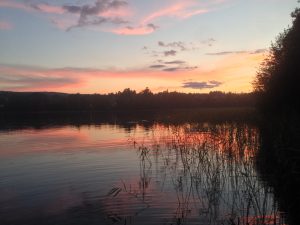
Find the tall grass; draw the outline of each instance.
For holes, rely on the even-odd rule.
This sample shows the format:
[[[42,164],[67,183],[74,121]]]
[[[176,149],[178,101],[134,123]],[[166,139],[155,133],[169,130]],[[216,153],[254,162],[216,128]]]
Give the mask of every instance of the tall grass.
[[[137,198],[146,203],[147,207],[151,208],[151,200],[147,199],[147,190],[153,179],[160,181],[158,189],[162,193],[173,193],[175,197],[168,202],[177,205],[172,217],[167,220],[167,224],[187,224],[192,221],[199,220],[206,224],[251,225],[284,224],[271,189],[259,178],[255,168],[255,162],[258,149],[259,134],[257,129],[244,124],[234,123],[211,124],[203,123],[164,127],[158,126],[154,127],[150,136],[145,137],[143,143],[133,137],[133,142],[140,161],[140,178],[139,185],[135,192]],[[124,187],[123,192],[129,192]]]

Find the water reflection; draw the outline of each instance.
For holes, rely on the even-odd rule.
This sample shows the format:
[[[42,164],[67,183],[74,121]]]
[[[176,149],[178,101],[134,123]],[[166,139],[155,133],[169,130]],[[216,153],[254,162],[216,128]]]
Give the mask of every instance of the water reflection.
[[[212,111],[166,114],[151,113],[144,115],[88,115],[83,114],[71,115],[42,115],[17,118],[5,116],[0,121],[0,224],[40,224],[171,224],[202,224],[247,225],[286,224],[282,199],[274,198],[277,188],[269,178],[271,172],[263,165],[261,146],[263,136],[257,125],[241,112],[230,113],[226,111],[212,116]]]
[[[107,112],[77,112],[27,113],[0,113],[0,131],[7,131],[25,129],[45,129],[49,128],[70,126],[78,128],[82,126],[109,125],[114,125],[124,129],[128,132],[134,131],[137,126],[142,126],[149,131],[153,125],[159,123],[167,125],[201,122],[217,122],[232,121],[253,122],[256,117],[253,109],[245,108],[227,108],[213,109],[207,108],[209,109],[189,110],[168,110],[161,111],[157,110],[153,111],[141,111]]]
[[[255,169],[255,161],[258,148],[259,133],[257,129],[243,124],[222,124],[214,125],[206,123],[182,126],[171,126],[167,128],[156,127],[150,137],[146,137],[141,144],[133,139],[140,161],[140,177],[138,184],[122,181],[124,187],[113,188],[108,195],[108,211],[114,209],[113,215],[118,218],[121,223],[139,214],[138,211],[129,212],[112,206],[113,203],[118,204],[125,198],[129,201],[132,197],[145,206],[139,210],[146,210],[146,208],[157,207],[151,198],[151,183],[159,184],[157,188],[161,193],[174,191],[175,195],[172,199],[164,198],[159,207],[173,209],[169,218],[164,218],[164,224],[243,224],[247,225],[270,224],[285,224],[272,193],[272,189],[264,184],[259,178]],[[108,212],[108,218],[112,215]],[[155,172],[155,177],[151,175]]]

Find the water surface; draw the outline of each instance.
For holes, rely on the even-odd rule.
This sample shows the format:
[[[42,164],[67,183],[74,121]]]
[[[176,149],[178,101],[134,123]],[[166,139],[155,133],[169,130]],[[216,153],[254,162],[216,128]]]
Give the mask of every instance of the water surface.
[[[287,224],[271,188],[256,168],[256,160],[259,147],[259,131],[255,123],[244,120],[213,120],[206,118],[195,120],[184,119],[176,123],[169,118],[175,115],[170,115],[168,120],[144,116],[124,117],[102,117],[98,120],[71,119],[53,119],[47,122],[43,119],[22,120],[5,118],[0,134],[0,224],[170,224]]]

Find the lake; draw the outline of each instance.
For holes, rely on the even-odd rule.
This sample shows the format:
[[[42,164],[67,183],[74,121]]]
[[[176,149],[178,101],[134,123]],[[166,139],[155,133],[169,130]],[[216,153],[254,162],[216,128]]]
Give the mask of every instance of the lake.
[[[268,178],[257,165],[257,157],[260,146],[260,131],[250,110],[208,110],[196,112],[157,112],[106,114],[101,113],[59,114],[2,115],[0,123],[0,224],[11,225],[20,224],[24,225],[43,224],[169,224],[229,224],[234,225],[287,224],[286,217],[274,193],[274,188],[267,182]]]

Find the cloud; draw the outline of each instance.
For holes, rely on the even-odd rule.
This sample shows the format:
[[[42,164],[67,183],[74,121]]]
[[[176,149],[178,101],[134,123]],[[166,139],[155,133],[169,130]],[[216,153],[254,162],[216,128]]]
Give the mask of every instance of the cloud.
[[[180,41],[176,42],[164,43],[163,41],[159,41],[158,44],[160,47],[166,47],[177,48],[181,50],[182,51],[186,50],[186,47],[184,43]]]
[[[0,81],[3,83],[9,84],[13,84],[11,85],[18,83],[17,85],[20,86],[21,83],[24,88],[26,86],[31,87],[37,85],[41,85],[45,84],[48,86],[52,84],[58,84],[63,85],[67,83],[77,83],[77,80],[73,78],[61,77],[49,77],[41,76],[21,75],[16,75],[12,76],[2,75],[0,77]]]
[[[156,48],[145,46],[141,49],[144,50],[146,54],[148,54],[152,56],[153,57],[162,57],[175,56],[179,53],[183,51],[186,51],[195,50],[199,48],[195,43],[191,42],[184,42],[180,41],[168,42],[158,41],[157,44],[158,48],[159,46],[161,48],[159,49]],[[178,61],[174,61],[173,63],[172,61],[168,63],[165,64],[180,64]],[[182,61],[181,64],[186,63]]]
[[[38,4],[32,4],[29,6],[38,11],[39,11],[52,14],[61,14],[65,13],[65,9],[64,8],[60,6],[50,5],[46,3],[42,3]]]
[[[203,40],[201,43],[210,47],[217,41],[213,38],[208,38],[210,39]]]
[[[75,28],[83,27],[94,26],[100,25],[108,23],[115,24],[115,25],[127,23],[129,22],[125,20],[123,20],[120,18],[108,18],[100,17],[98,18],[90,19],[85,21],[79,22],[78,23],[78,24],[67,27],[66,31],[69,31]],[[129,27],[126,28],[130,29]]]
[[[176,67],[170,67],[172,68],[167,68],[163,69],[163,71],[172,72],[180,70],[180,68]]]
[[[153,64],[155,65],[150,65],[149,68],[160,69],[166,67],[165,65],[159,64]]]
[[[14,27],[13,26],[10,22],[4,21],[0,21],[0,30],[10,30]]]
[[[88,16],[95,16],[103,12],[105,12],[113,9],[117,9],[128,5],[129,4],[125,1],[117,0],[98,0],[93,4],[95,5],[84,5],[80,6],[76,5],[64,5],[63,8],[64,9],[68,12],[70,13],[79,14],[80,17],[79,20],[83,20],[87,19]]]
[[[194,0],[176,1],[176,0],[171,4],[165,4],[164,1],[161,1],[161,6],[154,9],[147,14],[142,16],[141,18],[134,18],[135,28],[133,32],[125,28],[121,28],[114,33],[129,35],[134,35],[149,34],[157,30],[161,26],[155,25],[159,22],[167,18],[169,19],[173,19],[175,18],[179,20],[184,20],[196,15],[207,13],[211,11],[210,5],[215,5],[216,1],[217,3],[224,3],[217,0],[215,1],[211,1],[211,3],[206,5],[206,6],[198,1]],[[147,27],[152,27],[152,30],[144,28]],[[142,12],[142,9],[138,10]]]
[[[104,23],[108,23],[118,24],[127,23],[129,22],[121,18],[115,17],[116,18],[105,17],[101,16],[101,13],[104,13],[112,10],[121,8],[126,6],[129,4],[125,1],[117,0],[98,0],[93,4],[95,5],[84,5],[80,6],[76,5],[64,5],[63,8],[67,12],[71,14],[74,14],[79,15],[78,21],[77,21],[76,25],[69,27],[68,30],[78,27],[81,27],[93,25],[99,25]]]
[[[211,89],[217,87],[218,87],[224,83],[217,81],[201,82],[195,82],[191,81],[189,82],[184,82],[182,86],[183,88],[200,89],[200,90],[203,89]]]
[[[74,77],[70,77],[52,74],[51,76],[48,76],[49,73],[41,71],[35,68],[21,67],[14,67],[0,66],[0,77],[1,89],[12,90],[19,90],[17,89],[25,90],[29,90],[34,89],[38,87],[39,88],[64,87],[68,85],[76,85],[81,83],[81,79]]]
[[[135,27],[139,28],[148,26],[152,26],[152,32],[146,31],[148,32],[135,32],[134,34],[140,35],[141,34],[148,34],[158,30],[156,29],[163,26],[155,24],[159,23],[163,23],[167,19],[173,20],[174,18],[178,20],[185,20],[189,18],[194,16],[204,14],[213,11],[216,6],[224,3],[224,0],[214,0],[204,3],[202,1],[192,0],[176,0],[166,3],[165,1],[161,1],[156,7],[146,14],[144,14],[140,17],[135,17],[134,19]],[[135,11],[143,12],[143,8]],[[130,31],[128,34],[131,35],[133,34]],[[126,31],[122,34],[127,34]]]
[[[241,50],[239,51],[228,51],[218,52],[210,53],[206,53],[206,55],[217,56],[229,55],[236,54],[258,54],[263,53],[267,51],[267,49],[256,49],[258,50],[250,51]]]
[[[4,0],[0,2],[0,7],[13,8],[31,12],[35,12],[44,13],[48,17],[52,15],[60,15],[60,17],[53,19],[53,16],[48,19],[60,28],[66,29],[68,31],[74,28],[79,27],[84,27],[100,25],[105,23],[109,23],[115,25],[120,25],[129,22],[125,19],[121,17],[129,14],[124,8],[128,6],[128,4],[126,1],[118,0],[96,0],[94,4],[76,5],[51,5],[47,3],[33,3],[30,1],[24,1],[24,3]],[[69,20],[71,15],[73,15],[72,22],[65,20]],[[67,28],[66,25],[70,25]]]
[[[173,61],[169,61],[163,62],[166,64],[186,64],[186,62],[181,60],[175,60]]]
[[[250,54],[257,54],[264,53],[268,51],[268,49],[264,48],[262,49],[258,49],[254,51],[250,52]]]
[[[152,33],[157,29],[159,28],[159,27],[153,24],[148,24],[145,26],[139,26],[137,27],[129,26],[121,28],[115,29],[111,32],[121,35],[144,35]]]
[[[156,25],[152,23],[150,23],[146,25],[148,26],[146,27],[152,28],[153,31],[157,30],[158,28],[159,30],[159,26]]]
[[[192,70],[199,68],[196,66],[189,66],[188,67],[187,62],[180,60],[166,61],[160,60],[155,61],[159,64],[154,64],[149,66],[149,68],[154,69],[156,69],[167,72],[183,71],[187,71]]]
[[[143,19],[142,23],[149,23],[163,17],[174,17],[180,19],[186,19],[193,16],[201,14],[207,13],[209,10],[205,8],[201,8],[197,2],[198,1],[180,1],[176,2],[175,0],[175,3],[159,9],[151,13]]]
[[[11,8],[27,11],[32,11],[31,7],[19,2],[17,2],[10,0],[1,0],[0,3],[0,7],[7,8]]]
[[[209,82],[212,84],[217,85],[221,85],[222,83],[223,82],[215,81],[214,80]]]
[[[182,71],[188,71],[193,70],[198,68],[197,66],[191,67],[192,66],[188,66],[182,67],[183,66],[179,66],[177,67],[172,67],[163,69],[163,71],[169,72]]]
[[[199,43],[191,42],[184,42],[180,41],[168,42],[159,41],[158,40],[157,45],[162,48],[167,48],[176,49],[178,51],[187,51],[198,50],[200,48],[201,44],[199,41]]]
[[[33,13],[39,12],[60,29],[69,30],[80,27],[90,28],[95,29],[96,26],[101,31],[124,35],[143,35],[152,33],[166,24],[166,19],[171,20],[185,20],[196,15],[207,13],[214,10],[217,5],[224,4],[222,0],[203,1],[191,0],[175,0],[170,3],[162,1],[158,4],[154,4],[146,9],[144,4],[138,4],[134,1],[120,0],[101,0],[79,1],[69,1],[69,5],[61,1],[22,0],[24,1],[10,0],[0,0],[0,7],[12,8]]]
[[[177,53],[177,51],[173,50],[170,50],[162,52],[165,54],[163,55],[167,57],[170,56],[175,56]]]
[[[206,55],[219,56],[234,54],[240,54],[247,53],[247,51],[224,51],[222,52],[207,53],[206,54]]]
[[[22,2],[18,2],[11,0],[10,1],[6,0],[1,0],[0,3],[0,7],[17,9],[26,11],[28,12],[37,11],[45,13],[58,14],[62,14],[66,11],[62,8],[64,7],[58,6],[50,5],[46,3],[32,3],[29,1]]]
[[[177,53],[185,51],[191,51],[198,50],[203,47],[207,46],[211,46],[217,41],[213,38],[209,38],[207,39],[202,41],[196,42],[191,42],[193,41],[188,42],[178,41],[167,42],[161,41],[157,41],[157,46],[162,49],[166,49],[169,51],[173,50],[176,51],[177,51]],[[205,53],[208,55],[221,55],[232,54],[235,52],[219,52],[215,53]],[[163,55],[167,56],[164,53],[168,51],[163,51],[155,50],[154,52],[156,56]],[[148,47],[146,48],[143,49],[145,50],[149,50],[150,48]]]

